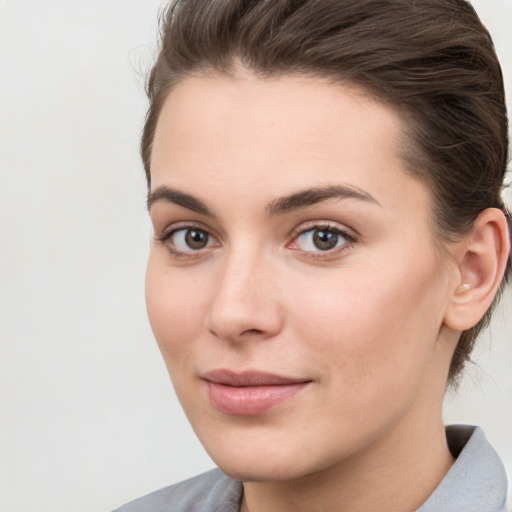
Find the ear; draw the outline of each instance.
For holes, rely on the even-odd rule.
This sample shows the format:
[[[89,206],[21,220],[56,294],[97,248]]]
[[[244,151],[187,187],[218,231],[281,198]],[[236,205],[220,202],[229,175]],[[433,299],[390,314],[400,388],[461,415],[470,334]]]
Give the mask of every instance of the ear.
[[[455,244],[455,258],[458,271],[454,283],[450,302],[445,313],[445,325],[456,331],[463,331],[471,328],[479,322],[491,304],[497,292],[505,271],[510,248],[509,230],[506,217],[500,209],[490,208],[483,211],[477,218],[469,234]]]

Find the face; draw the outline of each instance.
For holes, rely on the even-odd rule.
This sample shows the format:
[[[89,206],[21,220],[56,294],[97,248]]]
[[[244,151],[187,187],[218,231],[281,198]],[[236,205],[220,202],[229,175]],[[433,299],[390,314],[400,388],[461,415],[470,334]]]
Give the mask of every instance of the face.
[[[394,111],[357,91],[305,77],[287,76],[263,80],[244,72],[235,78],[207,76],[186,79],[172,90],[161,113],[154,142],[151,169],[150,213],[154,231],[147,272],[146,293],[150,322],[182,406],[200,440],[217,464],[227,473],[241,480],[286,480],[341,466],[362,457],[392,439],[403,442],[439,414],[450,354],[443,342],[443,322],[450,280],[450,268],[436,250],[432,226],[432,202],[428,189],[407,173],[399,155],[401,124]]]

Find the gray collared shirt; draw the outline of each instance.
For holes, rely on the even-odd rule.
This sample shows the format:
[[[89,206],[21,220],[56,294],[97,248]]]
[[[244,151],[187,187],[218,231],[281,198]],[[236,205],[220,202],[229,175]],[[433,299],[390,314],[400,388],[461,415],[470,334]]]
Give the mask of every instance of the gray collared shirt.
[[[447,427],[446,432],[449,447],[456,460],[452,467],[435,491],[416,512],[506,512],[507,479],[504,467],[498,455],[486,439],[481,428],[458,425]],[[160,490],[127,504],[113,512],[239,512],[242,490],[242,483],[228,478],[218,468],[206,473]]]

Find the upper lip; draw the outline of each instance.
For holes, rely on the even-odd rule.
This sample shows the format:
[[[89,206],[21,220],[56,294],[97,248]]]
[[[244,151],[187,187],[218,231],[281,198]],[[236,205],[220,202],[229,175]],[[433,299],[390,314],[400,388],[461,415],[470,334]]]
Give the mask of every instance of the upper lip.
[[[205,373],[201,376],[205,380],[214,383],[237,387],[250,386],[263,386],[295,384],[310,382],[312,379],[300,378],[293,378],[270,373],[251,370],[242,372],[236,372],[226,369],[217,369]]]

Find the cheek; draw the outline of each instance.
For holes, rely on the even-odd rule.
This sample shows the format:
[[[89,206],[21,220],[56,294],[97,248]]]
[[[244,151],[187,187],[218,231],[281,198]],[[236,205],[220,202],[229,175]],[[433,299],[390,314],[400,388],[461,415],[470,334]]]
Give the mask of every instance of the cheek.
[[[293,323],[294,335],[307,341],[319,364],[328,364],[333,371],[331,375],[341,375],[346,381],[363,383],[376,379],[404,380],[421,371],[433,353],[442,319],[442,279],[435,259],[430,258],[414,266],[387,265],[385,271],[379,267],[382,261],[364,265],[364,272],[359,272],[352,268],[332,276],[325,282],[319,282],[305,294],[295,290],[294,296],[303,298],[294,302]]]
[[[192,341],[203,324],[200,319],[204,301],[201,295],[204,285],[198,278],[192,275],[182,276],[179,272],[171,271],[158,262],[158,257],[150,255],[146,275],[146,305],[151,326],[157,342],[168,367],[179,365],[186,358],[189,351],[193,345]]]

